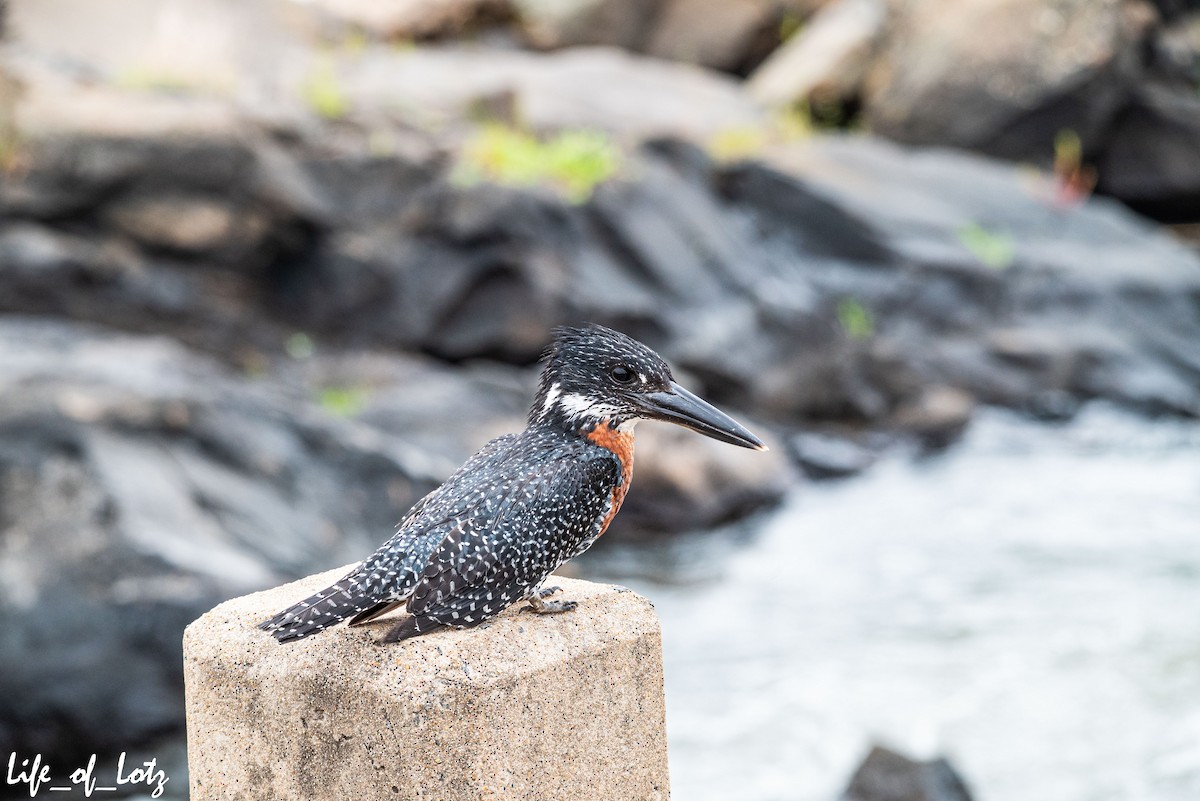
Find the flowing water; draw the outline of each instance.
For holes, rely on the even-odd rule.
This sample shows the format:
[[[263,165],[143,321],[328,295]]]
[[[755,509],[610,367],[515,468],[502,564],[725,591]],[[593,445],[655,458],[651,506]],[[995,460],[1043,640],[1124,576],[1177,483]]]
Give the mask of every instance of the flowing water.
[[[586,563],[588,573],[622,581],[653,599],[663,623],[673,797],[676,801],[832,801],[871,742],[881,742],[920,757],[946,753],[963,773],[979,801],[1195,801],[1200,798],[1200,425],[1133,417],[1094,406],[1070,424],[1050,427],[991,411],[974,422],[963,442],[934,459],[895,454],[863,476],[837,484],[807,485],[751,535],[728,531],[640,547],[608,548]]]

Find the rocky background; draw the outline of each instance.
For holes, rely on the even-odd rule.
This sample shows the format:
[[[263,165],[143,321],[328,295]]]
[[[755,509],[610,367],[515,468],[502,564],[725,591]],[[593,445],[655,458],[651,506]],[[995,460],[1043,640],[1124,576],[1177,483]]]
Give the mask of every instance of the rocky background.
[[[12,0],[0,49],[0,615],[0,751],[42,752],[60,761],[137,747],[181,757],[180,630],[220,600],[361,557],[385,537],[404,510],[488,438],[521,425],[540,354],[554,325],[588,319],[623,329],[665,353],[684,382],[771,436],[771,455],[743,453],[678,430],[644,426],[636,486],[610,538],[642,537],[722,525],[772,505],[799,481],[853,475],[895,444],[946,448],[984,403],[1060,420],[1097,397],[1152,415],[1200,415],[1200,3],[1183,0],[168,0]]]

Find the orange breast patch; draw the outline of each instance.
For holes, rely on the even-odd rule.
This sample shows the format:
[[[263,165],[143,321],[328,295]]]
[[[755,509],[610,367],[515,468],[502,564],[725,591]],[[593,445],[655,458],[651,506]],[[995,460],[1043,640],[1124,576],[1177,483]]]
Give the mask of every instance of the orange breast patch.
[[[603,421],[587,434],[587,439],[594,444],[607,449],[617,456],[622,466],[622,480],[612,491],[612,502],[611,507],[602,524],[600,534],[606,530],[622,504],[632,478],[634,437],[631,432],[622,432],[610,426],[607,421]]]

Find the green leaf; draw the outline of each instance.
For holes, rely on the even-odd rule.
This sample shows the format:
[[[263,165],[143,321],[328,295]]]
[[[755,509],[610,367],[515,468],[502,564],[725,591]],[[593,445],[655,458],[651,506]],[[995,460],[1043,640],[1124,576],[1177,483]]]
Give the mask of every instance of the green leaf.
[[[507,126],[493,123],[481,127],[463,148],[455,178],[459,183],[470,184],[486,181],[512,186],[548,186],[574,203],[582,203],[590,197],[595,187],[615,174],[620,164],[620,152],[607,135],[599,131],[571,130],[562,132],[543,141],[526,132]]]
[[[975,222],[958,230],[957,235],[960,241],[981,264],[992,269],[999,270],[1007,269],[1013,264],[1015,257],[1015,244],[1011,235],[991,232]]]
[[[873,316],[869,310],[858,301],[852,298],[843,298],[837,304],[837,315],[840,325],[847,336],[854,340],[865,340],[871,338],[875,332],[875,324]]]

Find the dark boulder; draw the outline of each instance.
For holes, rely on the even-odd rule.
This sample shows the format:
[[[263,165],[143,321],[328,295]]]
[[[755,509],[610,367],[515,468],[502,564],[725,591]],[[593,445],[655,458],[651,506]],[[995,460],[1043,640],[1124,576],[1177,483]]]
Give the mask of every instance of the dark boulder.
[[[367,228],[351,227],[328,238],[307,265],[300,265],[290,282],[288,318],[303,326],[330,334],[346,344],[378,344],[424,351],[451,360],[485,356],[527,363],[535,359],[549,339],[551,327],[563,321],[562,298],[567,290],[566,259],[578,240],[565,204],[554,196],[487,185],[465,189],[443,179],[427,184],[387,221]]]
[[[1115,119],[1104,153],[1097,163],[1099,179],[1097,190],[1118,198],[1143,213],[1164,221],[1181,222],[1200,220],[1200,94],[1194,86],[1184,90],[1147,85],[1139,88],[1128,106]]]
[[[0,183],[0,283],[0,311],[63,317],[143,332],[167,333],[193,345],[235,360],[243,350],[279,348],[289,329],[275,314],[277,285],[311,240],[314,224],[278,200],[260,160],[261,151],[243,142],[192,138],[136,139],[102,137],[41,138],[24,149],[22,172]]]
[[[972,796],[963,780],[944,757],[926,761],[917,761],[884,747],[875,746],[856,770],[840,801],[971,801]]]
[[[51,754],[86,753],[107,742],[133,746],[182,727],[180,636],[188,621],[225,599],[358,558],[375,547],[410,504],[435,484],[419,450],[377,430],[332,417],[307,400],[261,382],[240,378],[164,339],[117,336],[82,327],[9,317],[0,322],[0,570],[0,612],[8,622],[0,631],[0,749]]]
[[[975,401],[1035,411],[1065,409],[1064,400],[1104,397],[1150,412],[1200,414],[1200,364],[1193,343],[1200,338],[1200,259],[1170,236],[1111,201],[1098,198],[1080,205],[1062,205],[1055,197],[1051,179],[1022,174],[986,160],[946,151],[907,152],[879,141],[830,140],[777,153],[768,165],[733,166],[725,183],[728,200],[744,210],[758,210],[759,231],[768,243],[784,242],[798,222],[776,212],[790,195],[817,199],[855,217],[886,258],[835,260],[798,257],[793,268],[822,302],[816,313],[792,320],[793,335],[806,346],[777,352],[754,389],[753,408],[805,417],[858,419],[902,427],[909,410],[934,410],[952,427]],[[946,389],[968,393],[951,403]],[[770,184],[754,177],[768,172]]]
[[[844,478],[858,474],[871,466],[878,457],[877,448],[884,443],[862,443],[853,438],[820,431],[807,431],[798,433],[788,438],[787,445],[790,454],[807,477],[815,480]]]

